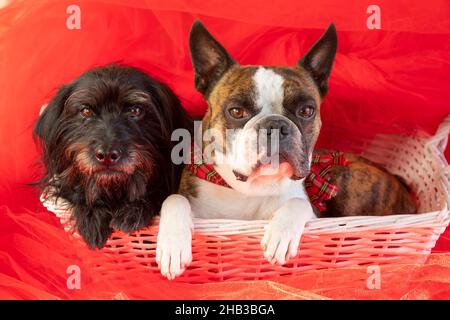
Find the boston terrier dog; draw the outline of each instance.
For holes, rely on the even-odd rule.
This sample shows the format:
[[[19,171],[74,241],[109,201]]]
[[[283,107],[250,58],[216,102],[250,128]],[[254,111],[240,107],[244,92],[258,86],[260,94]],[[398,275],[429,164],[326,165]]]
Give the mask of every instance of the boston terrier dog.
[[[270,220],[261,242],[264,256],[272,263],[284,264],[297,255],[300,239],[306,223],[317,216],[368,215],[380,215],[394,213],[416,213],[416,207],[404,183],[383,169],[367,160],[355,155],[322,151],[313,151],[321,128],[320,106],[327,93],[328,81],[337,47],[337,36],[335,27],[332,23],[322,36],[298,62],[295,66],[241,66],[207,30],[201,22],[195,21],[190,32],[190,47],[195,76],[195,87],[204,97],[208,104],[208,109],[202,121],[203,136],[196,138],[192,148],[202,155],[208,156],[208,161],[187,165],[184,170],[178,194],[171,195],[163,202],[159,227],[156,259],[164,276],[171,279],[181,274],[192,260],[191,245],[193,225],[192,218],[225,219]],[[278,156],[277,166],[267,163],[267,159],[274,155]],[[333,167],[325,164],[319,171],[312,170],[320,163],[334,163]],[[276,134],[277,138],[273,146],[267,142]],[[264,138],[267,144],[258,143],[259,138]],[[322,200],[327,201],[328,207],[323,206]],[[324,178],[317,186],[316,179]],[[312,194],[306,191],[308,183]]]

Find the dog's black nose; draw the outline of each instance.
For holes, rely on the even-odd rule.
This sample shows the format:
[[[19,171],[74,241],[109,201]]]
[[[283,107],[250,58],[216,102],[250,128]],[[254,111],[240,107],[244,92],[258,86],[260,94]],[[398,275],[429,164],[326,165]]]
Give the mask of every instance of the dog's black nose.
[[[112,149],[107,151],[101,148],[100,148],[96,150],[95,156],[98,162],[103,165],[108,165],[116,163],[120,158],[121,154],[120,150],[116,149]]]
[[[271,136],[273,130],[279,130],[279,135],[281,140],[282,139],[290,135],[291,131],[291,129],[289,123],[283,119],[269,119],[259,128],[262,129],[266,129],[267,131],[267,136]]]

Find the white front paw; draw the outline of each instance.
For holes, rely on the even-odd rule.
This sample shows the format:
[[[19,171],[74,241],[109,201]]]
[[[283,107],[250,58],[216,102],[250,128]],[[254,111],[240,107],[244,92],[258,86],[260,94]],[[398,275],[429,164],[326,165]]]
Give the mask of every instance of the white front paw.
[[[191,241],[192,236],[190,231],[184,231],[186,232],[172,233],[162,236],[158,236],[157,247],[156,260],[160,268],[161,274],[171,280],[180,275],[184,272],[186,267],[192,262]],[[160,229],[160,231],[167,232]]]
[[[264,251],[264,257],[272,264],[277,263],[281,265],[287,263],[290,258],[294,258],[297,254],[301,236],[303,232],[306,222],[314,216],[311,206],[308,201],[300,199],[291,199],[282,207],[275,212],[274,216],[267,226],[261,244]]]
[[[160,269],[162,275],[171,280],[183,273],[192,260],[192,246],[191,248],[193,226],[190,214],[190,207],[188,201],[184,197],[177,195],[170,195],[164,202],[162,207],[157,242],[156,261]]]

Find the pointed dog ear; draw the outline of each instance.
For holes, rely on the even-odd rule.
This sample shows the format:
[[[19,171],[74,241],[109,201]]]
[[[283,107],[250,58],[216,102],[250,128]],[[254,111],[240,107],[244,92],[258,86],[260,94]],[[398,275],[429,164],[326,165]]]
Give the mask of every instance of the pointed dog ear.
[[[321,37],[300,60],[298,64],[307,70],[311,74],[319,89],[321,96],[325,96],[328,90],[328,79],[331,71],[337,48],[337,37],[336,28],[332,22]]]
[[[68,84],[60,88],[57,93],[48,104],[40,115],[36,123],[34,128],[33,135],[36,139],[37,136],[44,144],[44,146],[52,140],[58,124],[58,121],[64,109],[64,104],[71,94],[73,90],[73,84]]]
[[[221,44],[213,37],[199,20],[196,20],[191,29],[189,42],[192,62],[195,74],[195,86],[197,90],[206,96],[210,93],[212,89],[217,82],[232,65],[236,64],[235,60],[231,57]]]

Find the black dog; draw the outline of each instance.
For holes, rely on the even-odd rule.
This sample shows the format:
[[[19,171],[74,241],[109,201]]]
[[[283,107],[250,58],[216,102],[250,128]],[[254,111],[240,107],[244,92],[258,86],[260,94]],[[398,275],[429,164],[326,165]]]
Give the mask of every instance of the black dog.
[[[102,248],[114,229],[129,232],[137,230],[148,225],[154,215],[159,213],[162,203],[167,196],[177,191],[182,167],[174,165],[171,159],[172,142],[171,137],[172,131],[180,127],[191,131],[192,123],[174,93],[165,85],[151,78],[143,72],[134,68],[115,65],[90,69],[74,81],[61,87],[37,121],[33,135],[39,137],[42,143],[43,163],[46,169],[45,176],[37,183],[53,197],[66,199],[71,206],[76,229],[91,248]]]

